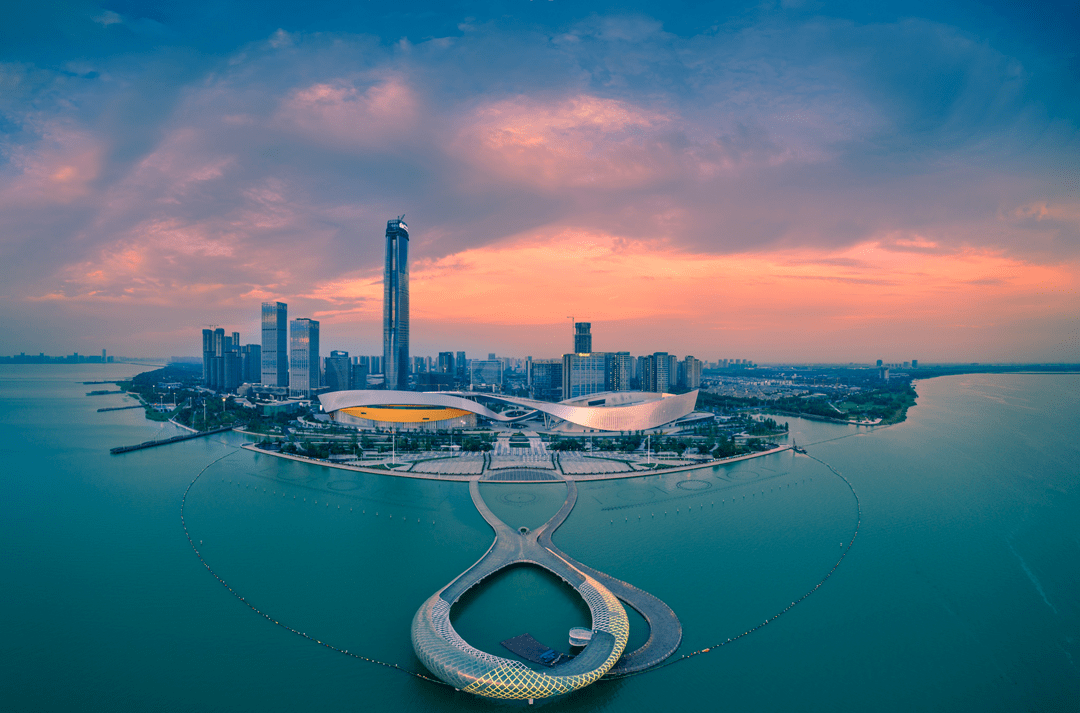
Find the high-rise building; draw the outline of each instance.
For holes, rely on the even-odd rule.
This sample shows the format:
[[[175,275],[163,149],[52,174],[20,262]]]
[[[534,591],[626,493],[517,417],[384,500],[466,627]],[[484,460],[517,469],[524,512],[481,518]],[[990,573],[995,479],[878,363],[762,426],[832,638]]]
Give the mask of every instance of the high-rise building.
[[[530,390],[532,398],[544,401],[556,402],[562,400],[563,370],[563,359],[533,359],[530,364],[529,372],[530,376]]]
[[[914,370],[918,368],[918,360],[916,359],[912,359],[911,362],[911,366]]]
[[[248,344],[243,346],[240,353],[241,359],[242,382],[249,383],[261,383],[262,370],[261,347],[259,344]]]
[[[438,372],[455,376],[456,372],[453,352],[439,352],[438,357]]]
[[[883,361],[882,359],[878,359],[876,362],[876,366],[880,369],[883,365]]]
[[[671,383],[669,376],[670,355],[665,352],[657,352],[650,356],[641,357],[639,362],[641,374],[640,379],[641,383],[640,387],[642,391],[665,393]]]
[[[325,360],[325,378],[327,390],[331,392],[351,389],[351,361],[347,351],[337,350],[332,350]]]
[[[222,374],[221,389],[230,392],[235,391],[243,381],[242,362],[240,351],[240,336],[238,332],[233,332],[231,337],[223,337],[221,348]]]
[[[290,322],[290,396],[311,398],[320,385],[319,332],[319,322],[308,318],[299,318]]]
[[[367,388],[367,376],[369,372],[369,357],[354,357],[350,373],[350,389],[362,390]]]
[[[287,323],[287,304],[279,302],[263,302],[261,309],[262,346],[261,350],[262,366],[262,374],[261,383],[267,386],[285,387],[289,385],[289,360]]]
[[[456,353],[455,366],[457,373],[457,379],[463,384],[465,384],[468,364],[466,357],[466,353],[463,351],[459,351]]]
[[[203,349],[203,382],[208,388],[218,391],[234,391],[243,381],[243,364],[238,343],[240,334],[234,332],[231,336],[226,336],[223,327],[214,330],[204,329],[202,337]]]
[[[203,366],[202,379],[205,386],[212,389],[211,384],[213,380],[212,374],[213,364],[212,360],[214,355],[213,338],[213,330],[209,329],[202,329],[202,344]]]
[[[565,354],[563,358],[562,381],[562,393],[563,399],[575,398],[607,390],[608,370],[608,353],[596,352],[598,353],[581,353]]]
[[[678,382],[679,386],[689,389],[696,389],[700,387],[701,381],[702,362],[692,356],[687,356],[678,366]]]
[[[631,380],[633,376],[633,359],[627,351],[609,354],[607,362],[607,376],[606,391],[631,391]]]
[[[402,390],[407,389],[407,377],[409,370],[409,279],[408,256],[409,235],[408,226],[399,218],[387,222],[384,274],[383,351],[383,371],[385,375],[385,389]]]
[[[592,352],[591,323],[579,322],[574,324],[574,353],[581,354],[587,354]]]

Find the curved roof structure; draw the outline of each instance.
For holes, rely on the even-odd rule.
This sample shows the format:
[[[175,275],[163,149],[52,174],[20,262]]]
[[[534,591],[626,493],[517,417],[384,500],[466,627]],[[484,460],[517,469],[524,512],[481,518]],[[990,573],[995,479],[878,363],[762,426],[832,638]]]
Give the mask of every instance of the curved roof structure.
[[[382,390],[333,391],[319,396],[324,411],[332,415],[338,412],[354,417],[376,421],[405,423],[436,422],[471,413],[494,421],[514,422],[541,412],[586,428],[610,431],[630,431],[656,428],[690,414],[696,405],[698,390],[678,395],[643,392],[612,392],[593,395],[587,398],[557,403],[485,393],[461,392],[421,392]],[[506,416],[479,403],[475,397],[528,409],[527,413]]]

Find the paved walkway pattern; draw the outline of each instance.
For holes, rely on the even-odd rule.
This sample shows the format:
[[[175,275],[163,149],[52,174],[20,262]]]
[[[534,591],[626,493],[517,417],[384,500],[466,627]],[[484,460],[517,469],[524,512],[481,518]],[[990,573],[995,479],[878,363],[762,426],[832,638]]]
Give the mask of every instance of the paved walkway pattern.
[[[607,673],[630,673],[656,666],[673,653],[681,641],[681,626],[673,611],[658,599],[630,585],[578,563],[555,547],[550,538],[576,505],[577,485],[567,480],[567,498],[559,512],[535,532],[513,530],[494,515],[479,493],[479,477],[470,480],[470,492],[475,506],[497,535],[487,553],[475,564],[426,601],[415,614],[412,627],[412,640],[415,652],[423,664],[439,678],[461,690],[485,697],[508,699],[534,699],[567,693],[595,682]],[[516,564],[533,564],[549,570],[571,585],[586,601],[592,617],[593,640],[574,658],[545,672],[535,670],[518,661],[489,654],[472,647],[457,634],[450,621],[450,608],[464,593],[495,572]],[[650,637],[644,646],[624,656],[630,626],[620,598],[642,614],[650,626]]]

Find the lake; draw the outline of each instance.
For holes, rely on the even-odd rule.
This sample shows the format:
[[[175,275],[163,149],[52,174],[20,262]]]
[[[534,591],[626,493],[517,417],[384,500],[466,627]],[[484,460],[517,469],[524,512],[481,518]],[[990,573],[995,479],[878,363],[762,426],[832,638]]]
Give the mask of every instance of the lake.
[[[879,430],[785,418],[806,456],[788,452],[705,470],[579,484],[579,503],[554,540],[569,556],[663,598],[681,618],[685,638],[677,656],[707,648],[711,651],[635,677],[599,683],[564,698],[536,703],[551,710],[970,711],[1080,710],[1080,375],[966,375],[918,382],[919,401],[903,423]],[[395,670],[342,655],[289,632],[254,613],[206,571],[180,526],[180,501],[188,489],[184,519],[207,564],[245,600],[290,627],[353,653],[422,673],[408,640],[412,615],[424,600],[477,560],[491,544],[492,532],[472,506],[466,485],[342,471],[242,451],[243,436],[226,434],[115,456],[107,449],[180,432],[175,426],[147,422],[139,409],[98,413],[97,408],[132,403],[122,395],[86,396],[86,381],[125,377],[145,369],[132,365],[0,365],[0,534],[4,552],[0,608],[0,700],[6,710],[294,711],[321,708],[379,710],[487,710],[525,705],[480,700]],[[508,656],[498,642],[524,632],[565,651],[568,627],[588,624],[588,611],[560,580],[528,567],[504,572],[468,595],[452,612],[459,634],[478,648]],[[484,484],[483,496],[508,525],[534,527],[561,505],[561,485]],[[813,591],[777,620],[730,644],[725,641],[761,623]],[[643,621],[632,616],[631,648],[645,641]],[[847,556],[820,587],[854,535],[861,505],[861,526]]]

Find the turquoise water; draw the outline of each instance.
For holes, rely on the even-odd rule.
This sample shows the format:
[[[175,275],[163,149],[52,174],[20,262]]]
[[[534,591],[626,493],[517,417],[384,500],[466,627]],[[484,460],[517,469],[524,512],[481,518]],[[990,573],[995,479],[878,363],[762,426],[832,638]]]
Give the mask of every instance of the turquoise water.
[[[492,538],[462,484],[409,480],[308,466],[240,451],[234,434],[111,457],[107,448],[176,432],[175,426],[147,423],[138,410],[95,413],[98,407],[124,404],[124,396],[85,397],[84,381],[131,375],[133,366],[0,366],[0,533],[5,563],[0,598],[0,699],[5,710],[304,710],[324,707],[373,710],[488,709],[515,707],[472,698],[393,670],[348,658],[265,622],[208,575],[185,538],[178,513],[184,489],[205,468],[186,500],[186,522],[205,559],[236,591],[278,620],[336,646],[420,672],[409,643],[408,628],[418,604],[483,555]],[[920,382],[918,403],[904,424],[876,431],[790,419],[792,437],[849,479],[862,503],[862,526],[848,557],[820,589],[778,620],[733,644],[645,675],[597,685],[539,707],[570,710],[717,709],[762,711],[1078,710],[1080,702],[1080,376],[979,375]],[[580,485],[578,506],[554,539],[572,557],[656,594],[674,608],[684,624],[683,653],[711,646],[758,624],[813,588],[836,561],[855,529],[857,509],[850,489],[822,463],[790,452],[710,470]],[[564,584],[530,568],[517,568],[486,583],[455,608],[455,624],[470,642],[501,655],[497,641],[526,631],[565,651],[565,629],[581,622],[584,610]],[[560,505],[558,485],[485,485],[484,497],[510,523],[533,527]]]

